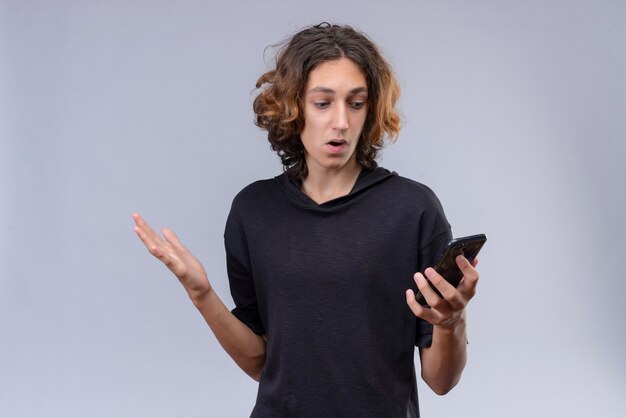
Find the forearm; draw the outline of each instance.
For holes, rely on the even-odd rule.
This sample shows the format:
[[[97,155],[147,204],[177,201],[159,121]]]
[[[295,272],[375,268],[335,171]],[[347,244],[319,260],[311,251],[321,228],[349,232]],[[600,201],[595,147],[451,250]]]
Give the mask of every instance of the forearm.
[[[420,357],[422,372],[421,374],[423,379],[434,392],[440,395],[446,394],[458,383],[460,379],[467,360],[466,314],[464,310],[463,313],[456,323],[451,327],[434,326],[432,344],[429,348],[420,348]]]
[[[205,270],[198,260],[183,246],[174,232],[166,228],[162,230],[164,239],[149,226],[139,214],[135,213],[133,217],[136,224],[134,230],[152,255],[159,259],[178,278],[194,304],[200,312],[212,330],[219,342],[226,351],[243,370],[254,379],[258,381],[265,361],[266,344],[264,338],[255,334],[250,328],[236,318],[223,303],[210,285]]]
[[[265,361],[266,343],[263,337],[256,334],[246,325],[231,313],[212,288],[202,295],[191,298],[195,306],[199,310],[220,344],[242,370],[254,379],[258,381]]]

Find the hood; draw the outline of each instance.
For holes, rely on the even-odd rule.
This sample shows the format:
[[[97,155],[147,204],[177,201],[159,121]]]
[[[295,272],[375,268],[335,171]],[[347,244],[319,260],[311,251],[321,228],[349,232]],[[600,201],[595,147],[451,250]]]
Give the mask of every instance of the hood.
[[[300,189],[300,182],[293,180],[285,173],[275,177],[280,187],[285,193],[293,204],[303,209],[325,213],[333,212],[341,208],[349,206],[352,201],[358,196],[377,184],[378,184],[398,174],[381,167],[372,170],[363,168],[358,177],[351,191],[347,195],[339,197],[323,203],[320,205],[315,202]]]

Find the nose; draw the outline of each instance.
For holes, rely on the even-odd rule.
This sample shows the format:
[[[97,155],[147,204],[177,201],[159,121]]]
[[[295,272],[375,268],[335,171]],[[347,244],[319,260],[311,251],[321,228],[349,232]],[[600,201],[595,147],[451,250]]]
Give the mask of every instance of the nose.
[[[335,106],[335,111],[333,117],[334,117],[333,124],[335,130],[345,131],[344,130],[348,129],[349,125],[348,111],[347,107],[345,103]]]

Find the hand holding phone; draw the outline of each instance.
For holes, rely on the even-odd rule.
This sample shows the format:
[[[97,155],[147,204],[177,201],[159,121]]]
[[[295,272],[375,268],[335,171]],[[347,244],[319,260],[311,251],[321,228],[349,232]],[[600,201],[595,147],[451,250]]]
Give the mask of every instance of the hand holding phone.
[[[438,263],[434,268],[436,272],[440,274],[444,279],[455,287],[457,287],[462,279],[463,275],[456,262],[456,256],[463,255],[471,264],[488,238],[483,234],[475,235],[453,239],[449,242],[444,253]],[[418,291],[415,299],[422,305],[428,305],[422,293]],[[443,296],[429,280],[430,287],[441,297]]]

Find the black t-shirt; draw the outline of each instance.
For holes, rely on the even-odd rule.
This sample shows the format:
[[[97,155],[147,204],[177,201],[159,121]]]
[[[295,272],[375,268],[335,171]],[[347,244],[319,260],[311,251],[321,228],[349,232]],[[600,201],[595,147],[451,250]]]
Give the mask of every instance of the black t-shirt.
[[[266,418],[419,417],[414,360],[415,346],[430,346],[433,326],[415,316],[406,304],[405,290],[416,289],[412,274],[436,263],[451,235],[451,230],[436,195],[427,187],[382,168],[374,170],[362,170],[351,192],[347,195],[319,205],[303,193],[298,185],[285,174],[248,185],[234,199],[225,229],[225,241],[230,288],[236,306],[232,313],[258,334],[267,336],[266,360],[261,375],[256,405],[251,416]]]

